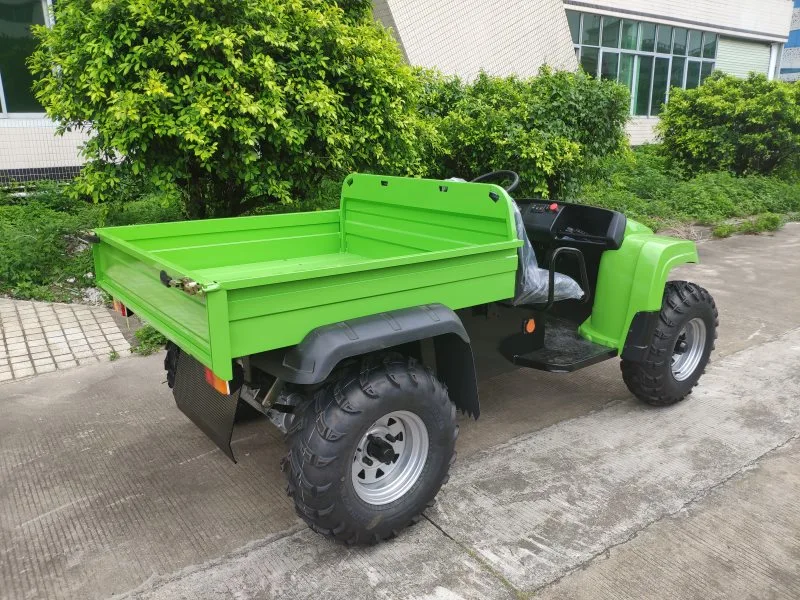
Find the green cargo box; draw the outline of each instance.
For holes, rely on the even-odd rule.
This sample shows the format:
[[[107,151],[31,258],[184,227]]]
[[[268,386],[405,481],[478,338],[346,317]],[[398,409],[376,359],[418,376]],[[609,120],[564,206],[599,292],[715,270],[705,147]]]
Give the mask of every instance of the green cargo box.
[[[299,343],[310,331],[322,325],[408,307],[436,303],[457,309],[510,298],[514,295],[519,246],[510,197],[498,186],[356,174],[344,181],[339,210],[104,228],[95,231],[100,241],[93,246],[97,283],[221,378],[231,380],[233,359]]]

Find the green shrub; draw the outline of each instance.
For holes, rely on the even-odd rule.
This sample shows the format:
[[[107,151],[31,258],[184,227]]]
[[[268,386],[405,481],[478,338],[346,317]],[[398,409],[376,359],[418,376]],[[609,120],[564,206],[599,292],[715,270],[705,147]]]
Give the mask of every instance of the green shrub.
[[[669,167],[660,148],[654,146],[640,148],[621,157],[616,157],[602,162],[602,175],[583,187],[579,197],[582,202],[624,212],[628,216],[655,228],[676,221],[713,225],[729,219],[737,219],[770,213],[776,215],[800,212],[800,183],[793,183],[780,178],[759,176],[737,177],[728,172],[705,173],[687,180],[682,178],[680,172]]]
[[[768,81],[766,76],[753,74],[746,80],[716,72],[701,87],[691,90],[673,89],[669,103],[662,113],[658,129],[667,155],[688,174],[726,170],[738,175],[770,174],[788,164],[797,167],[800,153],[800,86],[778,81]]]
[[[783,218],[779,215],[768,213],[757,215],[755,219],[748,220],[741,224],[738,229],[740,233],[755,234],[765,232],[778,230],[783,224]]]
[[[786,220],[784,216],[772,213],[764,213],[737,223],[724,223],[717,226],[712,230],[715,237],[726,238],[736,233],[750,234],[753,235],[766,232],[776,231],[781,228]]]
[[[621,152],[627,145],[624,129],[628,116],[629,94],[624,86],[588,77],[584,73],[554,72],[544,67],[535,78],[497,77],[482,74],[470,85],[429,71],[420,73],[425,94],[419,109],[436,123],[444,141],[439,154],[437,173],[441,177],[458,176],[468,179],[492,170],[513,169],[523,177],[523,187],[518,194],[563,195],[564,191],[585,177],[587,168],[595,158]]]
[[[38,97],[61,131],[91,127],[93,135],[83,151],[89,161],[78,181],[78,190],[99,200],[113,199],[122,173],[154,183],[159,189],[186,196],[188,214],[198,217],[240,214],[267,200],[287,203],[313,193],[326,175],[357,169],[372,169],[395,174],[425,174],[427,166],[426,148],[436,135],[414,109],[421,86],[389,33],[372,19],[368,0],[303,0],[216,0],[74,0],[55,4],[55,26],[36,28],[40,44],[30,61],[38,80],[35,86]]]
[[[137,343],[133,346],[133,352],[145,356],[150,355],[160,350],[167,343],[167,339],[163,335],[150,325],[144,325],[136,331],[134,335]]]
[[[731,236],[736,233],[738,229],[736,225],[725,223],[727,224],[722,224],[715,227],[712,232],[715,237],[723,238],[727,238]]]
[[[137,196],[135,187],[124,182],[120,189],[126,192],[107,205],[97,205],[68,193],[66,185],[49,182],[40,182],[35,184],[29,184],[21,191],[0,190],[0,294],[10,294],[16,297],[56,301],[71,301],[82,294],[82,289],[94,285],[94,280],[90,275],[94,270],[90,248],[78,238],[78,233],[102,225],[123,225],[145,222],[157,222],[182,219],[183,205],[156,196],[151,190]]]
[[[93,222],[90,211],[82,211],[72,214],[52,209],[46,202],[35,199],[24,203],[0,206],[0,293],[11,293],[22,298],[37,297],[53,300],[69,300],[69,290],[83,283],[84,274],[92,271],[90,253],[81,251],[86,246],[74,235],[77,231],[88,227]]]

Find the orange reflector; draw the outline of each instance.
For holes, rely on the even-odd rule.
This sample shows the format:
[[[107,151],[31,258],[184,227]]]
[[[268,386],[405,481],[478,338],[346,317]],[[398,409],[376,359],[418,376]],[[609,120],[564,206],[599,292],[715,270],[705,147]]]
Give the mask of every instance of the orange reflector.
[[[129,309],[120,301],[114,298],[113,303],[113,307],[116,312],[125,317],[129,317],[130,313]]]
[[[215,390],[224,395],[230,395],[230,387],[229,382],[220,378],[213,373],[209,368],[205,368],[205,379],[208,384],[212,386]]]
[[[526,334],[530,334],[534,333],[536,328],[536,324],[534,319],[530,318],[523,322],[523,332]]]

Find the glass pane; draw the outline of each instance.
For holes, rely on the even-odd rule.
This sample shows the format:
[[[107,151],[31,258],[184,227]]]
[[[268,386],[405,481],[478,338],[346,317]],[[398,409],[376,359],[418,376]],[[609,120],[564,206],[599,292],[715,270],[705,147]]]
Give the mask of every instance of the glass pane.
[[[614,48],[618,48],[619,44],[621,21],[619,18],[608,17],[604,17],[603,20],[602,45],[605,47]]]
[[[638,56],[636,59],[636,72],[633,96],[633,102],[634,114],[638,116],[647,116],[649,111],[650,103],[650,95],[652,79],[653,57],[649,56]]]
[[[7,110],[11,113],[20,112],[40,113],[45,111],[35,99],[31,90],[33,79],[27,68],[25,60],[34,52],[36,44],[29,29],[32,24],[45,24],[43,9],[41,0],[0,0],[0,74],[2,78]]]
[[[686,59],[682,57],[674,57],[672,60],[670,86],[682,88],[683,87]]]
[[[639,50],[647,52],[653,52],[655,49],[656,25],[652,23],[641,23],[641,37],[639,45]]]
[[[666,58],[656,58],[653,79],[653,90],[651,104],[651,115],[656,117],[661,111],[661,107],[666,101],[666,97],[668,85],[668,78],[670,70],[670,59]]]
[[[703,57],[711,59],[716,58],[717,48],[717,43],[718,35],[710,33],[705,33],[704,36],[703,53]]]
[[[697,57],[701,57],[702,37],[702,33],[698,31],[690,31],[688,38],[688,51],[690,56]]]
[[[710,76],[713,71],[714,64],[710,62],[705,62],[702,64],[700,81],[701,85],[709,75]]]
[[[686,85],[686,89],[692,89],[698,87],[699,83],[701,62],[696,61],[689,61],[687,72]]]
[[[673,54],[683,56],[685,56],[687,52],[687,44],[688,30],[681,28],[675,28],[674,35]]]
[[[619,54],[616,52],[603,51],[601,66],[601,78],[615,81],[617,80],[619,61]]]
[[[580,13],[571,10],[567,10],[566,12],[573,43],[578,45],[580,42]]]
[[[600,40],[600,28],[601,18],[599,15],[583,14],[583,28],[582,43],[588,45],[599,46]]]
[[[635,56],[630,54],[622,54],[620,57],[620,64],[618,81],[627,86],[630,91],[632,89],[634,69],[634,64]]]
[[[663,25],[658,25],[657,30],[657,45],[656,52],[667,54],[671,53],[672,41],[672,32],[673,28],[671,26]]]
[[[629,21],[627,20],[623,22],[622,33],[622,48],[630,50],[636,50],[638,42],[639,23],[634,21]]]
[[[599,53],[599,48],[583,47],[581,54],[581,65],[586,72],[591,75],[596,77],[598,75]]]

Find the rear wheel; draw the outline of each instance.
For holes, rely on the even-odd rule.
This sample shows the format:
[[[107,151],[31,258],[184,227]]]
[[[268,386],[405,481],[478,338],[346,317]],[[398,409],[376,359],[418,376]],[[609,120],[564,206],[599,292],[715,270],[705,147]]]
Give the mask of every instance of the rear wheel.
[[[697,384],[707,365],[717,336],[718,314],[713,298],[704,288],[688,282],[676,281],[667,283],[658,323],[643,361],[637,362],[623,360],[621,366],[624,381],[631,392],[643,401],[656,406],[668,406],[683,400]]]
[[[392,353],[380,356],[371,356],[347,369],[331,383],[316,391],[313,400],[301,407],[287,434],[289,451],[285,466],[289,491],[299,515],[317,532],[340,541],[353,544],[374,543],[395,536],[401,529],[419,520],[423,510],[430,505],[447,477],[450,466],[455,458],[454,446],[458,431],[455,408],[442,384],[415,360]]]

